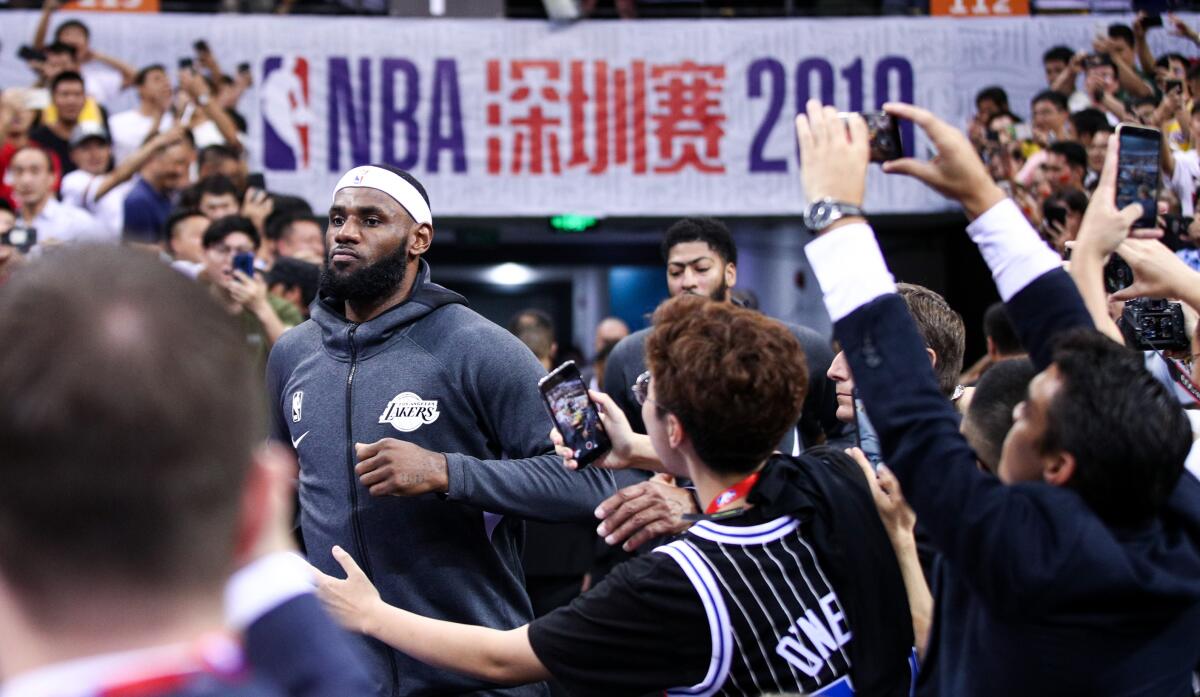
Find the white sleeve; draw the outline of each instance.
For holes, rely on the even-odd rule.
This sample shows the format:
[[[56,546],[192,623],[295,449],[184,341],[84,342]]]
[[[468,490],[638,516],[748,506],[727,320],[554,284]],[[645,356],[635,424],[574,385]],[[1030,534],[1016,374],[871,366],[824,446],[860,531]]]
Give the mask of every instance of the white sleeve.
[[[291,599],[313,591],[315,581],[311,567],[301,556],[291,552],[280,552],[265,556],[247,565],[233,574],[226,586],[225,593],[225,611],[227,624],[234,629],[242,630],[267,613]]]
[[[850,224],[821,236],[805,245],[805,253],[822,290],[825,304],[831,319],[836,322],[878,297],[896,292],[894,279],[887,266],[872,230],[866,223]]]
[[[1061,267],[1063,261],[1038,235],[1012,200],[1005,198],[967,226],[967,231],[972,240],[976,243],[985,261],[991,270],[998,290],[1003,301],[1007,302],[1021,290],[1042,275],[1055,268]]]

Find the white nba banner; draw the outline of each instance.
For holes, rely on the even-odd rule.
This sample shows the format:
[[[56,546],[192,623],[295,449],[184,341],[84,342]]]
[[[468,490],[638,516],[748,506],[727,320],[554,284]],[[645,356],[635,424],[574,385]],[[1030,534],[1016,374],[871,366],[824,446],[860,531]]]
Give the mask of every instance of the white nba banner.
[[[792,118],[812,95],[843,110],[874,110],[886,100],[913,101],[962,126],[973,111],[973,95],[987,84],[1004,86],[1018,115],[1028,116],[1030,98],[1044,86],[1041,54],[1056,43],[1089,50],[1091,37],[1122,16],[991,19],[892,18],[591,22],[559,26],[544,22],[281,17],[266,15],[115,15],[87,13],[95,47],[141,66],[159,62],[171,70],[197,38],[206,38],[228,70],[243,60],[252,64],[256,83],[238,107],[249,123],[247,142],[253,168],[264,171],[271,190],[301,194],[323,211],[339,176],[355,165],[386,162],[412,171],[428,188],[434,216],[542,216],[567,212],[604,216],[661,215],[790,215],[804,209]],[[915,183],[871,169],[866,207],[873,212],[937,211],[949,208],[942,198]],[[30,42],[37,16],[35,12],[0,12],[0,41],[6,49]],[[0,86],[23,85],[30,80],[26,66],[7,55],[0,62]],[[1156,29],[1151,36],[1154,51],[1195,52],[1186,41]],[[928,158],[931,147],[907,123],[903,131],[908,152]]]

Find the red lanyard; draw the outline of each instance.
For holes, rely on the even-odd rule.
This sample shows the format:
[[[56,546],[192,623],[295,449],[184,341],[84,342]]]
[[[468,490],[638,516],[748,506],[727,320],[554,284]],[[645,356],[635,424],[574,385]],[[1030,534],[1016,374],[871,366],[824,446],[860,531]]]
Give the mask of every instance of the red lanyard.
[[[1197,386],[1188,376],[1188,368],[1180,362],[1166,356],[1160,352],[1156,351],[1159,357],[1168,368],[1168,372],[1176,384],[1189,394],[1195,403],[1200,404],[1200,386]]]
[[[166,659],[153,660],[147,665],[133,671],[134,676],[103,686],[98,693],[98,697],[149,697],[177,692],[192,681],[204,675],[209,675],[232,678],[240,675],[244,667],[240,649],[235,642],[225,635],[217,634],[203,637],[182,655]]]
[[[747,477],[725,490],[715,497],[704,512],[709,515],[716,513],[720,508],[737,499],[745,497],[753,487],[757,481],[759,476],[759,472],[754,472]]]

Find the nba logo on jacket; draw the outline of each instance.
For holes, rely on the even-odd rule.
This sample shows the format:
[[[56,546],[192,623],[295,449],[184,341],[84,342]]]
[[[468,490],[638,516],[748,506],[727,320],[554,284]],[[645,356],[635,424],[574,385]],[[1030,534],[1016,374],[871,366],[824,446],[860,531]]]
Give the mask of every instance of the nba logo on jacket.
[[[420,426],[430,424],[436,421],[440,414],[437,400],[423,400],[416,394],[412,392],[403,392],[394,397],[388,404],[379,418],[379,423],[389,423],[398,430],[402,432],[411,432],[417,430]]]
[[[263,64],[263,78],[260,90],[261,110],[263,121],[263,162],[266,169],[290,171],[310,168],[310,162],[313,115],[310,106],[309,62],[304,58],[295,56],[275,56],[266,58]]]

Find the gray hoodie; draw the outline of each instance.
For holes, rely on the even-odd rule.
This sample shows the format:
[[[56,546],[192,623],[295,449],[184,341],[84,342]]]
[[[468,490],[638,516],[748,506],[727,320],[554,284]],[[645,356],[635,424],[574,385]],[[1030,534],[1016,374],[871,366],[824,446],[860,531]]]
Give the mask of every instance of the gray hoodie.
[[[590,521],[598,503],[616,491],[611,474],[602,470],[566,471],[547,440],[551,423],[535,383],[546,373],[530,351],[509,333],[469,309],[463,297],[429,281],[429,266],[422,260],[411,298],[369,321],[355,324],[344,317],[341,303],[319,298],[311,307],[311,319],[286,333],[274,347],[267,368],[275,438],[292,444],[300,461],[300,522],[309,561],[326,573],[345,576],[329,552],[334,543],[349,551],[376,585],[386,602],[424,616],[503,629],[519,627],[533,619],[520,564],[525,518],[551,522]],[[354,443],[370,443],[383,438],[402,439],[447,456],[450,491],[444,496],[372,497],[354,476]],[[485,691],[496,686],[429,667],[364,637],[361,644],[381,696]],[[546,694],[543,685],[493,692],[511,695]]]

